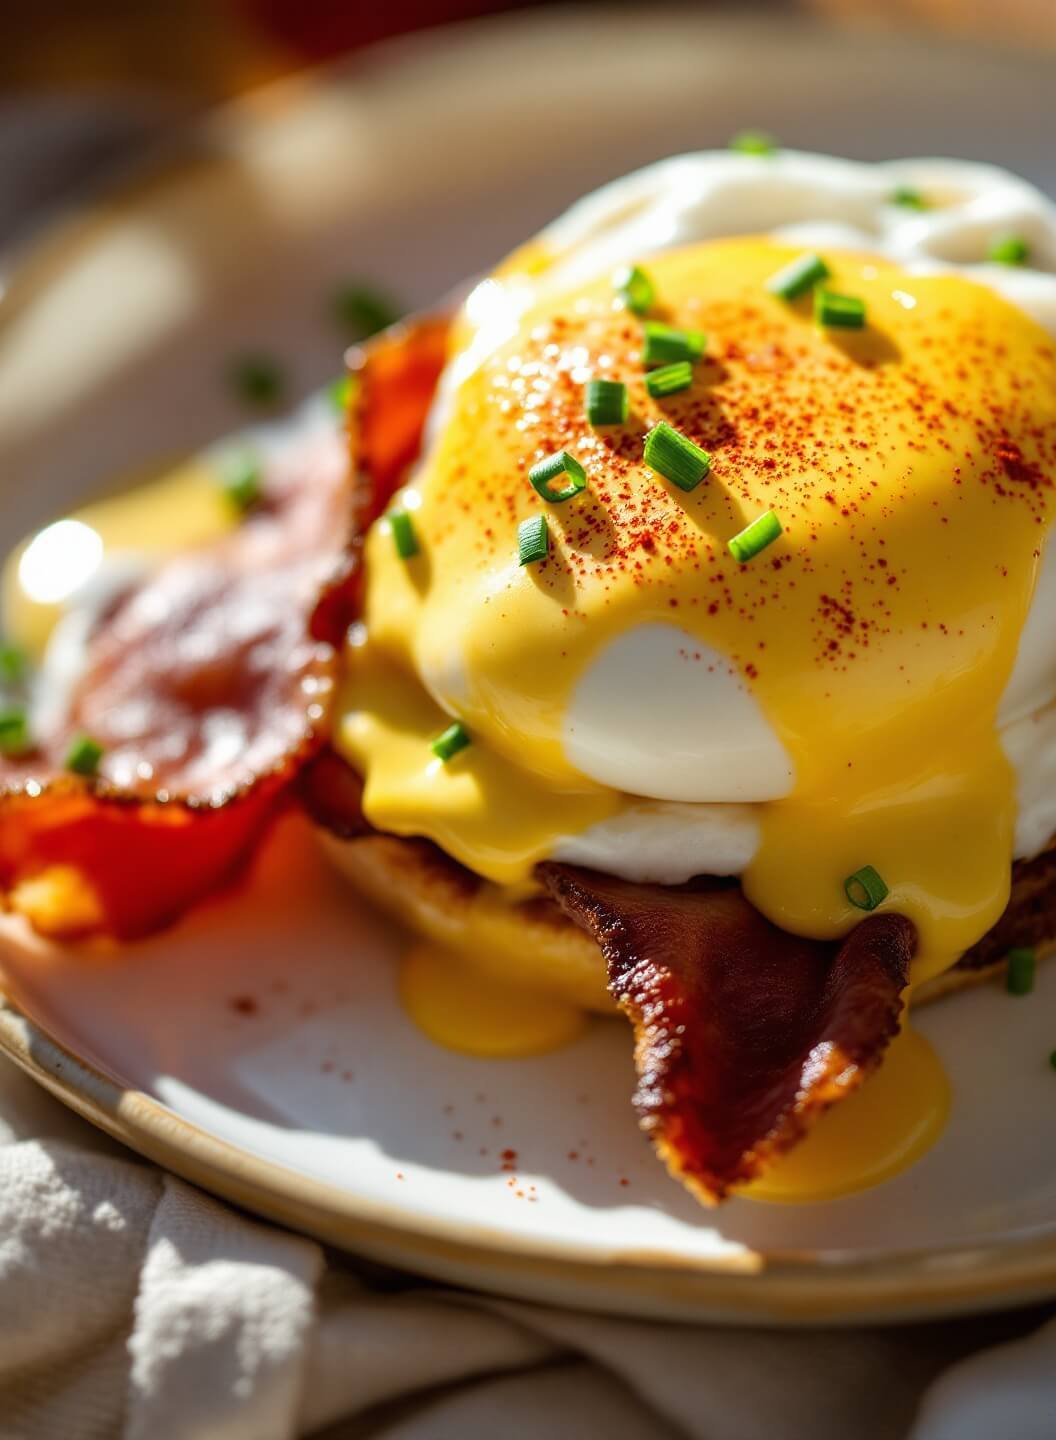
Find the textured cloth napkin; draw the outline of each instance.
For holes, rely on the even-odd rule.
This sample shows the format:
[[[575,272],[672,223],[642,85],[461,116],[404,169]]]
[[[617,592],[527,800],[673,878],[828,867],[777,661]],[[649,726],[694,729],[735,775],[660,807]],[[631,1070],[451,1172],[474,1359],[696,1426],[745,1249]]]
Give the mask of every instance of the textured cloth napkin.
[[[784,1332],[667,1325],[603,1318],[449,1292],[372,1269],[364,1273],[310,1241],[254,1221],[132,1157],[66,1111],[5,1061],[0,1061],[0,1436],[5,1440],[273,1440],[313,1435],[354,1440],[574,1440],[658,1440],[675,1435],[723,1440],[1048,1440],[1056,1436],[1056,1321],[1034,1314],[874,1331]]]

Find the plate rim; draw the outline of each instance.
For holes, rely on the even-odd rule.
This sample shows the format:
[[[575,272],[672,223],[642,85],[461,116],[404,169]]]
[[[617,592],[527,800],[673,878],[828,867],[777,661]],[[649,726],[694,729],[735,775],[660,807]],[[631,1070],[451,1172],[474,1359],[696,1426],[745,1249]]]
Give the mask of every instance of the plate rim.
[[[1038,1303],[1056,1294],[1056,1236],[986,1241],[940,1251],[889,1252],[872,1259],[795,1253],[697,1257],[655,1249],[586,1258],[568,1242],[484,1231],[470,1222],[406,1214],[252,1153],[194,1124],[149,1094],[126,1086],[69,1050],[8,994],[0,994],[0,1051],[70,1109],[143,1157],[236,1205],[344,1250],[449,1282],[509,1295],[510,1272],[516,1273],[518,1292],[534,1299],[606,1312],[725,1323],[822,1326],[840,1322],[894,1323]]]
[[[438,1279],[585,1309],[687,1321],[819,1326],[843,1322],[894,1323],[1032,1303],[1056,1296],[1056,1235],[994,1239],[943,1250],[888,1252],[874,1258],[807,1252],[695,1256],[660,1250],[586,1256],[571,1242],[483,1230],[469,1222],[404,1212],[264,1158],[198,1126],[142,1090],[128,1087],[68,1049],[38,1021],[0,972],[0,1052],[69,1108],[135,1152],[230,1202],[335,1246]],[[208,163],[196,142],[219,136],[236,151],[238,133],[250,133],[263,115],[270,121],[321,87],[340,83],[364,63],[362,54],[277,82],[207,113],[113,174],[92,193],[115,203],[108,217],[81,205],[68,217],[45,224],[3,257],[5,286],[0,322],[28,303],[91,242],[98,225],[120,224],[142,198]],[[515,13],[445,28],[476,40],[539,27],[539,15]],[[388,66],[436,41],[436,31],[382,45]],[[713,18],[725,35],[752,27],[721,10]],[[567,6],[546,16],[583,15],[582,6]],[[818,33],[826,28],[809,22],[793,28]]]

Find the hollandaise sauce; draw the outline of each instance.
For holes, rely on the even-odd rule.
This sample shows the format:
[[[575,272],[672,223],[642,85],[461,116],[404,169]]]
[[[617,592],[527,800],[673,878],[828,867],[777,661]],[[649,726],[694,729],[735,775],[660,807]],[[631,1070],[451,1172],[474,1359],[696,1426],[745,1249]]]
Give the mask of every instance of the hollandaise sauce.
[[[582,1033],[586,1020],[585,1013],[560,996],[552,997],[537,991],[520,991],[493,972],[467,961],[465,957],[425,944],[415,945],[401,962],[400,995],[407,1012],[423,1032],[441,1046],[466,1054],[490,1058],[514,1058],[542,1054],[567,1045]]]

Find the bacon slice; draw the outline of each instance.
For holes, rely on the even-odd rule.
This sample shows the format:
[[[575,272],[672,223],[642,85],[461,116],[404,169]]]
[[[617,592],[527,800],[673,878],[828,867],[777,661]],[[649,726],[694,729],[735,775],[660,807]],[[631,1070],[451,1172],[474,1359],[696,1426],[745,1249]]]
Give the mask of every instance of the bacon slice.
[[[346,357],[356,387],[350,413],[350,438],[354,461],[362,481],[357,487],[357,529],[362,532],[384,509],[420,451],[424,427],[446,358],[450,328],[448,316],[420,317],[387,330],[364,348],[354,347]]]
[[[85,666],[35,755],[0,766],[0,884],[41,930],[64,935],[102,930],[126,939],[166,923],[233,871],[269,817],[299,766],[317,749],[327,733],[336,666],[338,606],[319,614],[319,597],[342,571],[352,514],[347,462],[339,437],[322,432],[267,467],[262,504],[222,541],[175,558],[113,599],[88,634]],[[98,777],[86,781],[62,772],[71,736],[87,732],[106,749]]]
[[[353,507],[351,531],[342,566],[320,598],[316,618],[341,635],[358,615],[362,602],[362,551],[367,529],[384,510],[420,451],[425,424],[446,358],[450,321],[444,316],[417,318],[403,322],[376,336],[366,346],[353,346],[345,356],[352,380],[352,398],[347,419],[353,479]]]
[[[855,1089],[877,1065],[897,1029],[916,939],[909,920],[889,914],[865,919],[841,945],[803,940],[777,929],[752,908],[736,885],[698,884],[675,888],[633,884],[592,871],[546,862],[536,872],[568,915],[597,940],[607,965],[610,991],[635,1027],[638,1084],[635,1101],[641,1124],[672,1173],[705,1202],[714,1203],[762,1172],[771,1159],[791,1147],[826,1108]]]
[[[173,560],[117,597],[91,630],[85,668],[35,754],[20,762],[0,762],[0,887],[42,932],[65,935],[104,931],[126,939],[167,923],[233,872],[328,733],[338,647],[360,604],[361,547],[365,530],[388,501],[415,455],[445,356],[448,322],[438,318],[395,328],[348,357],[355,380],[349,425],[357,472],[351,479],[347,454],[336,435],[322,435],[268,469],[263,503],[230,538]],[[88,782],[62,772],[71,735],[86,732],[106,748],[99,777]]]
[[[298,787],[300,801],[313,822],[340,840],[351,840],[371,833],[372,829],[362,813],[363,782],[361,778],[343,758],[327,745],[306,765],[299,778]]]

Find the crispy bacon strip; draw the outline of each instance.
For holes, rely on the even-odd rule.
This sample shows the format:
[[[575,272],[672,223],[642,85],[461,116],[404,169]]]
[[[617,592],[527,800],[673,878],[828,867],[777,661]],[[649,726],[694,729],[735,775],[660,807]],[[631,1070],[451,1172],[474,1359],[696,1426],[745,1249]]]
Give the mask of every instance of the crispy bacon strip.
[[[349,423],[357,472],[351,484],[347,455],[337,436],[320,434],[314,445],[298,446],[264,476],[264,502],[231,537],[175,559],[114,599],[92,628],[84,671],[36,753],[22,761],[0,763],[0,887],[42,932],[65,935],[102,931],[130,939],[170,921],[233,872],[328,733],[337,651],[360,602],[361,545],[366,528],[386,504],[415,456],[446,350],[447,320],[435,319],[396,328],[348,357],[356,382]],[[106,748],[101,774],[90,782],[62,773],[70,737],[86,731]]]
[[[342,565],[318,601],[317,622],[324,622],[332,632],[343,634],[360,610],[362,602],[362,551],[367,529],[386,507],[420,450],[426,420],[445,361],[450,324],[445,316],[409,319],[373,338],[368,344],[351,348],[346,357],[353,384],[348,424],[353,483],[352,529]]]
[[[273,812],[294,774],[326,736],[341,632],[332,625],[339,608],[319,616],[319,596],[342,566],[352,518],[347,463],[339,436],[322,434],[270,465],[264,478],[263,503],[234,531],[217,543],[177,557],[111,600],[89,630],[85,664],[59,715],[53,717],[37,754],[0,766],[0,885],[43,932],[65,935],[102,930],[126,939],[165,924],[232,872]],[[62,772],[71,736],[87,732],[106,749],[98,778],[86,781]]]
[[[635,1103],[641,1123],[671,1172],[706,1202],[714,1202],[762,1172],[770,1160],[793,1145],[826,1108],[855,1089],[879,1061],[896,1032],[916,938],[911,923],[888,914],[864,920],[841,945],[807,941],[778,930],[752,908],[737,886],[713,884],[672,888],[633,884],[593,871],[547,862],[536,871],[566,913],[597,940],[607,964],[610,990],[635,1027],[638,1082]]]
[[[339,839],[350,840],[372,833],[362,811],[363,781],[343,758],[327,745],[306,765],[299,778],[298,787],[300,802],[314,823]]]
[[[421,318],[398,326],[375,338],[367,347],[350,351],[347,360],[356,384],[350,418],[350,437],[354,461],[362,481],[357,488],[357,528],[362,532],[383,511],[420,450],[424,426],[446,358],[451,321],[445,316]]]

